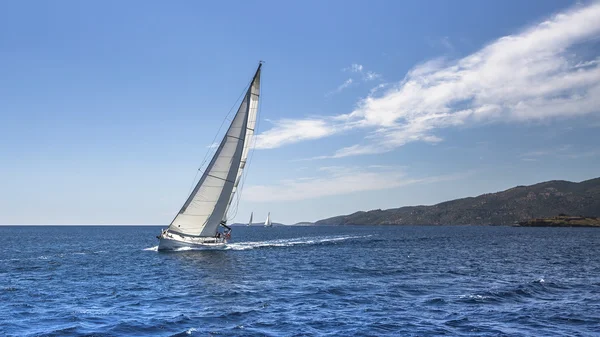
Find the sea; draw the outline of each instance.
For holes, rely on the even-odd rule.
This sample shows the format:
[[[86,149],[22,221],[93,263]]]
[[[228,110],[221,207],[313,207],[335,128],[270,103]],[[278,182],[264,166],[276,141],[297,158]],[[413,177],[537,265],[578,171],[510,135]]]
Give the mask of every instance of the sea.
[[[1,226],[0,231],[0,336],[600,336],[600,230],[596,228],[537,228],[458,226],[426,226],[234,227],[232,242],[222,250],[157,252],[159,226]]]

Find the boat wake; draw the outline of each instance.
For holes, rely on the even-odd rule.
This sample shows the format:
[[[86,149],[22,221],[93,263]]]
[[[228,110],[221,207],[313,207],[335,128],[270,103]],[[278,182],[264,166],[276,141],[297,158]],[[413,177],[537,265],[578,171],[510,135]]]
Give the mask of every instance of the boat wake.
[[[277,247],[287,247],[301,245],[308,245],[332,243],[343,241],[370,237],[373,235],[355,236],[343,235],[341,236],[309,237],[305,237],[288,239],[283,239],[262,241],[246,242],[240,242],[228,243],[218,247],[199,248],[185,247],[174,250],[177,251],[192,251],[215,250],[248,250],[260,248]],[[148,251],[158,251],[158,246],[154,246],[152,247],[142,249]]]
[[[283,239],[252,242],[229,243],[225,245],[224,249],[229,250],[246,250],[269,247],[287,247],[299,245],[308,245],[328,243],[332,243],[336,242],[369,237],[372,235],[358,236],[351,236],[346,235],[342,236],[311,237],[294,238],[292,239]]]

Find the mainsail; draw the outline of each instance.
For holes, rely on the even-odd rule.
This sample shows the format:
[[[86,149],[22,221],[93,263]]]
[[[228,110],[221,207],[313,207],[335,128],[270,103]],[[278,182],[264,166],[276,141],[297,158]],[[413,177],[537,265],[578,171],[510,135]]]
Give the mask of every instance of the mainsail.
[[[227,131],[205,171],[181,209],[169,226],[168,231],[189,236],[212,237],[216,234],[219,225],[226,223],[227,212],[242,177],[242,172],[245,166],[250,149],[256,123],[260,90],[260,77],[261,65],[259,65],[255,75]]]
[[[249,221],[247,225],[247,226],[251,226],[253,219],[253,212],[251,212],[250,220]]]

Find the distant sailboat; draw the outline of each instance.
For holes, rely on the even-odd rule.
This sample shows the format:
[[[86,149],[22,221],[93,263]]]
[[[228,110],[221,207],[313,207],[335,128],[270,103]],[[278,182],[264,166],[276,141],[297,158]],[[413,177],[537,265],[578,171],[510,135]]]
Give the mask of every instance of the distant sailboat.
[[[248,156],[257,118],[260,89],[261,62],[258,67],[250,85],[226,133],[206,169],[184,204],[167,229],[157,236],[160,240],[158,250],[171,250],[183,247],[208,247],[224,245],[231,235],[231,227],[227,226],[227,212],[239,185]],[[218,230],[221,226],[225,228],[223,234]]]
[[[251,226],[253,219],[253,212],[251,212],[250,220],[249,221],[247,225],[247,226]]]
[[[270,212],[269,212],[266,220],[264,224],[265,227],[272,227],[272,224],[270,216]]]

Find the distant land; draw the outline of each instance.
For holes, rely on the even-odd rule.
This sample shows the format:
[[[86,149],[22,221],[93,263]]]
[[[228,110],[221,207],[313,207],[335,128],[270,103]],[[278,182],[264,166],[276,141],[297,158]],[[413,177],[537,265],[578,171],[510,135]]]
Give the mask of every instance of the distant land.
[[[560,214],[559,216],[548,218],[538,218],[520,222],[515,226],[524,227],[600,227],[600,220],[596,217],[569,216],[565,214]]]
[[[549,181],[527,186],[519,186],[500,192],[453,200],[430,206],[412,206],[383,210],[360,211],[352,214],[333,217],[317,221],[314,225],[513,225],[533,219],[550,218],[563,214],[571,216],[587,217],[591,218],[600,216],[600,177],[578,183],[558,180]]]
[[[297,223],[296,223],[292,226],[311,226],[315,224],[311,222],[299,222]]]

